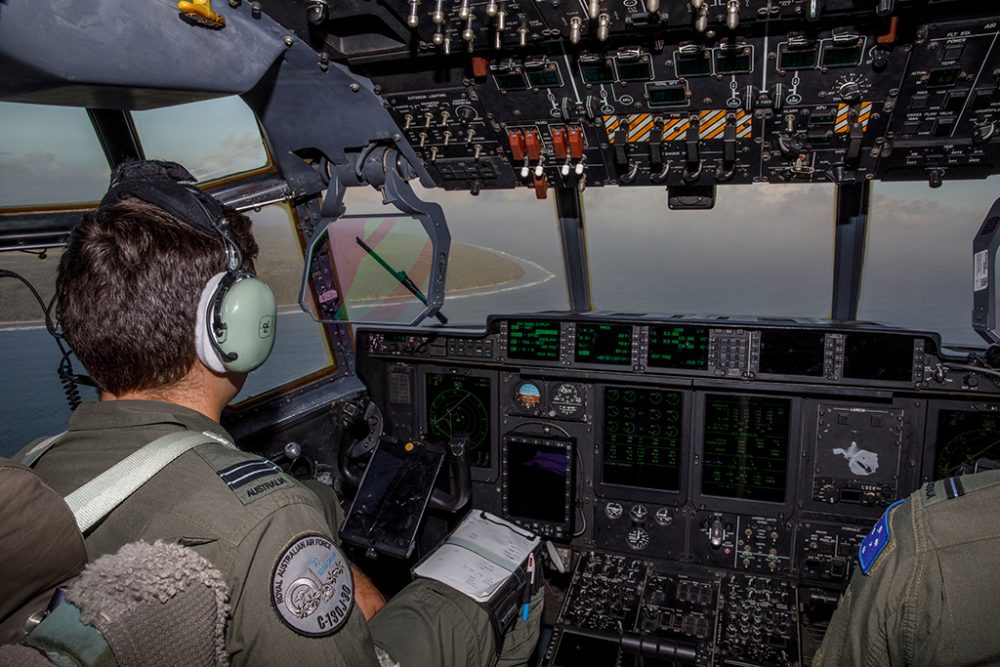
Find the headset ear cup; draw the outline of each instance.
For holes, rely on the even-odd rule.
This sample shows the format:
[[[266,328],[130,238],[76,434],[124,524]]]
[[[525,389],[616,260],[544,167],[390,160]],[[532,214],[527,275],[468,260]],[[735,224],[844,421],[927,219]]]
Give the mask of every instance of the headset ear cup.
[[[272,350],[275,338],[276,318],[276,303],[270,288],[262,281],[249,274],[240,274],[222,280],[216,295],[210,325],[214,324],[225,333],[216,337],[210,326],[210,332],[221,360],[227,370],[246,373],[256,369],[266,360]]]
[[[213,276],[206,284],[201,293],[196,313],[195,340],[195,347],[198,358],[209,368],[218,373],[224,373],[228,370],[217,348],[217,343],[213,344],[213,338],[212,324],[220,284],[227,275],[225,271]]]

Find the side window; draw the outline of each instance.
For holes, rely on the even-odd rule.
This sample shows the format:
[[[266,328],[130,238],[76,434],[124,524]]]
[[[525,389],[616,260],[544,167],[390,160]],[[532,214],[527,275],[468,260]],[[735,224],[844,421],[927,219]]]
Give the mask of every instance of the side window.
[[[62,358],[59,349],[46,330],[43,312],[27,287],[16,279],[0,278],[0,366],[3,370],[3,381],[0,386],[0,457],[10,457],[34,438],[63,432],[71,413],[56,371]],[[23,252],[13,251],[0,253],[0,269],[16,272],[33,284],[46,304],[50,303],[55,287],[56,272],[62,253],[62,249],[51,249],[44,252]],[[97,399],[96,390],[81,386],[81,397],[85,400]],[[85,369],[74,359],[76,373],[83,373]]]
[[[0,102],[0,207],[29,207],[93,202],[99,200],[108,187],[110,167],[85,109],[76,108]]]
[[[256,119],[253,113],[239,97],[227,97],[164,108],[132,112],[133,121],[141,143],[144,155],[149,159],[159,159],[177,162],[186,167],[200,183],[260,169],[268,166],[269,160]]]
[[[317,323],[301,309],[298,302],[303,263],[300,241],[295,229],[293,214],[287,206],[275,204],[245,213],[253,220],[253,232],[260,250],[256,263],[257,275],[270,286],[278,304],[277,330],[274,348],[268,360],[250,375],[236,402],[240,402],[301,378],[320,372],[333,374],[338,368],[331,350],[324,326]]]

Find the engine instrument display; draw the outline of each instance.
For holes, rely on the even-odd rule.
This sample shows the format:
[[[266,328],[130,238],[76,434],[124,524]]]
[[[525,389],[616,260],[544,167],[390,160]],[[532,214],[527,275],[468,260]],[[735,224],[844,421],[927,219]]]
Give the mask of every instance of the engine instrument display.
[[[524,435],[506,435],[503,439],[503,516],[548,537],[569,537],[572,531],[574,494],[574,478],[575,464],[572,440],[564,440]]]
[[[714,496],[770,502],[784,502],[787,477],[791,410],[791,403],[789,399],[708,394],[705,398],[704,442],[702,468],[702,494]]]
[[[680,490],[682,408],[682,392],[630,387],[609,387],[604,388],[603,430],[604,436],[603,463],[603,483],[672,491]]]
[[[708,362],[709,332],[708,327],[683,325],[675,326],[650,326],[649,331],[648,353],[647,364],[651,367],[681,369],[703,370],[707,368]]]
[[[759,372],[769,374],[820,377],[824,376],[825,342],[824,332],[801,331],[765,330],[761,332],[760,345]]]
[[[492,383],[490,377],[429,373],[426,376],[426,414],[428,430],[432,439],[440,439],[447,443],[458,437],[468,437],[468,460],[472,467],[490,468],[492,464],[491,444],[493,431],[491,406]]]
[[[941,410],[938,415],[934,471],[935,480],[961,474],[963,466],[973,466],[980,458],[1000,459],[1000,412],[991,412],[960,410]]]
[[[914,344],[912,337],[867,333],[865,334],[848,334],[846,338],[844,374],[844,378],[907,382],[913,378]]]
[[[560,348],[560,322],[534,320],[510,320],[509,325],[509,330],[507,342],[507,358],[537,361],[558,361]]]
[[[603,324],[595,325],[582,323],[576,325],[575,361],[579,363],[586,363],[620,365],[630,365],[632,358],[632,337],[633,333],[631,325],[623,325]]]

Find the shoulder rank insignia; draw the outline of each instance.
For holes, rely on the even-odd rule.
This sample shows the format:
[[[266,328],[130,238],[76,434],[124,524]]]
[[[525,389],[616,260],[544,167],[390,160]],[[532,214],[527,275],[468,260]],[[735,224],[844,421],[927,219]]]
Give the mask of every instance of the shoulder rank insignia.
[[[220,478],[231,488],[235,490],[260,478],[282,472],[276,464],[266,459],[259,459],[240,462],[217,471]]]
[[[282,621],[298,634],[315,637],[332,635],[346,623],[354,604],[354,589],[353,576],[345,556],[329,538],[319,534],[307,534],[296,538],[283,552],[276,563],[271,584],[271,594],[274,607]]]
[[[892,540],[889,518],[893,509],[903,503],[905,499],[901,499],[890,505],[868,535],[861,543],[858,555],[859,563],[862,571],[866,576],[871,570],[877,560],[889,545]]]

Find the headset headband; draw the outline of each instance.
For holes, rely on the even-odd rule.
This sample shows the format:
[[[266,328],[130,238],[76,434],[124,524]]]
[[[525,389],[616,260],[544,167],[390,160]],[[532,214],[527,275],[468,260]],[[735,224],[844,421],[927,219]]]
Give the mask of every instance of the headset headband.
[[[165,211],[184,223],[206,234],[220,238],[225,246],[228,271],[236,271],[242,262],[242,254],[238,246],[228,233],[224,209],[217,200],[197,187],[195,178],[182,166],[174,162],[154,160],[129,160],[118,165],[113,172],[109,190],[100,203],[101,207],[113,204],[129,197],[140,199]]]

